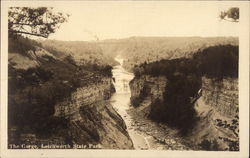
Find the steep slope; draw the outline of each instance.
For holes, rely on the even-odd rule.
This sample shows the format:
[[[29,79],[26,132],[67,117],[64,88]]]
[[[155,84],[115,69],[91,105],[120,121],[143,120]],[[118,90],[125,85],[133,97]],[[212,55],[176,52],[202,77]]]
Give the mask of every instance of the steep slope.
[[[114,89],[111,78],[103,78],[97,83],[93,83],[77,89],[70,97],[59,103],[55,105],[55,111],[54,116],[63,117],[69,119],[69,126],[68,130],[72,139],[75,144],[81,144],[85,145],[92,144],[100,146],[107,149],[132,149],[133,145],[128,134],[126,130],[126,126],[120,115],[116,112],[110,104],[108,100],[111,96],[114,91]]]
[[[202,93],[201,97],[195,102],[194,107],[197,112],[197,114],[200,118],[200,120],[192,131],[190,135],[189,141],[193,143],[201,146],[207,150],[224,150],[239,151],[239,117],[238,111],[239,107],[238,102],[238,79],[226,78],[220,81],[203,77],[202,80],[202,88],[201,86]]]
[[[15,148],[59,148],[90,148],[121,149],[132,149],[133,145],[127,132],[125,123],[119,115],[107,101],[115,90],[112,83],[111,69],[105,69],[106,64],[89,68],[88,65],[78,65],[71,59],[66,56],[65,58],[59,58],[45,49],[38,43],[29,39],[19,38],[19,39],[9,39],[9,67],[8,112],[8,138],[9,148],[13,148],[13,144],[17,145]]]
[[[135,68],[135,78],[130,82],[131,92],[131,101],[133,105],[148,117],[155,121],[165,123],[169,126],[178,129],[180,133],[185,139],[186,144],[194,149],[209,150],[222,150],[239,151],[239,143],[238,128],[239,128],[238,119],[238,46],[222,45],[207,48],[196,52],[191,59],[183,58],[168,60],[164,60],[147,64],[143,64]],[[145,105],[145,100],[150,103]]]
[[[101,66],[110,65],[114,65],[118,63],[113,59],[111,55],[104,52],[100,46],[94,42],[76,41],[66,41],[50,40],[46,40],[44,41],[40,41],[41,46],[43,47],[59,58],[65,58],[66,56],[70,56],[75,60],[77,64],[79,64],[84,65],[82,64],[95,65]]]

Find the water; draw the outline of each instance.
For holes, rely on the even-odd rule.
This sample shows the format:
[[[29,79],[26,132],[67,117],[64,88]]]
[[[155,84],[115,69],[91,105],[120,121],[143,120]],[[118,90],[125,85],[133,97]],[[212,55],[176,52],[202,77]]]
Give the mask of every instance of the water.
[[[114,67],[112,71],[113,75],[115,79],[114,85],[116,90],[116,92],[111,98],[111,103],[115,109],[122,117],[126,124],[128,132],[133,142],[135,150],[136,149],[149,149],[149,144],[145,138],[144,136],[137,132],[134,126],[133,125],[133,120],[129,114],[126,111],[133,107],[130,106],[130,98],[131,94],[129,86],[129,82],[133,79],[134,75],[133,74],[128,72],[122,67],[123,61],[123,59],[118,57],[114,59],[120,63],[120,65]]]
[[[123,62],[123,58],[116,58],[114,59],[120,63],[120,65],[114,67],[112,71],[113,75],[115,79],[114,85],[116,89],[116,93],[111,97],[111,103],[114,108],[121,116],[125,122],[127,127],[127,130],[133,142],[134,148],[138,150],[144,149],[157,150],[189,150],[189,147],[183,144],[182,138],[177,135],[177,130],[169,128],[166,124],[159,124],[151,120],[144,117],[142,111],[140,111],[140,108],[133,108],[130,104],[130,100],[131,94],[129,86],[129,82],[133,79],[134,75],[126,71],[122,66]]]

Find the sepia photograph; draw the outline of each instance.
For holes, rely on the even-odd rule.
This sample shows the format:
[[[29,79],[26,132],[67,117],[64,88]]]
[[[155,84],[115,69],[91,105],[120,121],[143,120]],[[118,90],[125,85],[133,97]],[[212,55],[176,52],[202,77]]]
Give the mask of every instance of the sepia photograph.
[[[1,126],[1,141],[5,140],[7,144],[1,143],[1,147],[10,152],[35,151],[47,150],[52,151],[89,151],[130,151],[147,152],[145,151],[182,152],[188,151],[193,152],[208,151],[218,153],[239,154],[249,147],[248,141],[249,127],[245,126],[248,120],[247,111],[249,107],[247,90],[239,86],[248,86],[248,81],[241,81],[239,77],[249,78],[249,66],[240,63],[248,63],[249,50],[241,50],[243,25],[249,29],[249,23],[244,24],[244,17],[249,17],[249,3],[192,1],[176,2],[168,1],[164,2],[156,1],[140,2],[116,1],[91,2],[87,1],[66,3],[36,3],[31,1],[26,3],[6,3],[4,23],[6,27],[5,31],[1,30],[1,37],[5,42],[6,51],[1,51],[1,98],[6,94],[6,102],[1,99],[1,114],[5,113],[4,117],[6,125]],[[246,73],[240,74],[244,71],[239,68],[246,68]],[[2,90],[4,83],[6,83],[6,89]],[[247,135],[243,137],[240,132]],[[244,37],[245,43],[249,42]]]

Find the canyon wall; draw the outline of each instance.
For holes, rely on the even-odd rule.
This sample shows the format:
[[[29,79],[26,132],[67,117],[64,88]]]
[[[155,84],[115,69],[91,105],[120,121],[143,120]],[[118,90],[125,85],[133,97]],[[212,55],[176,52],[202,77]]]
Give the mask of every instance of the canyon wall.
[[[19,39],[21,40],[10,41],[9,53],[8,90],[8,138],[9,148],[13,149],[13,144],[16,144],[15,148],[20,149],[40,148],[45,149],[60,149],[77,148],[81,149],[90,148],[115,149],[133,149],[133,144],[127,132],[125,123],[119,114],[114,110],[109,101],[109,99],[115,91],[112,79],[107,73],[111,74],[111,70],[102,69],[106,65],[96,66],[92,68],[87,65],[76,65],[71,58],[60,58],[54,55],[49,51],[33,44],[27,39]]]
[[[221,80],[217,80],[208,78],[206,77],[202,77],[202,97],[206,104],[207,104],[216,109],[220,115],[231,118],[238,114],[238,79],[229,78],[225,78]]]
[[[197,121],[194,126],[185,137],[186,142],[195,149],[216,150],[231,150],[235,151],[239,150],[239,140],[238,135],[239,131],[238,126],[238,79],[230,78],[225,78],[221,80],[212,79],[205,77],[201,77],[201,88],[195,97],[190,98],[190,102],[192,102],[197,116]],[[143,109],[147,108],[145,115],[148,116],[150,115],[150,106],[157,106],[153,103],[157,100],[160,102],[164,102],[164,93],[168,93],[168,89],[164,88],[171,82],[168,82],[167,78],[163,76],[155,77],[147,75],[144,75],[139,77],[135,77],[130,83],[131,93],[131,97],[132,105],[134,101],[140,109],[144,105]],[[147,107],[145,107],[145,102],[147,102]]]
[[[167,85],[167,80],[165,76],[153,77],[149,75],[142,75],[144,76],[136,77],[130,82],[131,96],[131,101],[132,105],[137,106],[147,97],[149,97],[152,103],[153,102],[157,99],[162,100],[163,100],[163,95],[165,91],[166,83]]]
[[[73,143],[86,145],[90,144],[99,145],[105,149],[132,149],[133,145],[131,140],[126,130],[126,126],[123,120],[120,115],[116,112],[110,104],[108,100],[111,96],[114,91],[114,89],[111,78],[102,78],[99,82],[95,84],[91,84],[77,89],[76,92],[72,93],[71,97],[55,106],[55,116],[66,117],[69,121],[69,130]]]
[[[199,145],[208,150],[226,150],[239,151],[239,134],[238,111],[239,107],[238,100],[238,79],[230,78],[225,78],[221,80],[210,79],[206,77],[202,77],[202,94],[200,98],[195,102],[194,107],[199,117],[199,122],[198,120],[196,127],[192,131],[190,135],[189,141],[197,145]]]
[[[72,115],[74,115],[74,113],[79,112],[79,108],[84,105],[94,104],[102,101],[107,99],[111,97],[112,93],[114,92],[114,88],[112,83],[111,78],[105,77],[107,78],[102,78],[101,80],[96,83],[94,82],[83,87],[77,88],[77,90],[71,94],[71,97],[66,99],[64,102],[59,103],[55,105],[55,111],[54,115],[57,116],[63,116],[68,118],[69,117]]]

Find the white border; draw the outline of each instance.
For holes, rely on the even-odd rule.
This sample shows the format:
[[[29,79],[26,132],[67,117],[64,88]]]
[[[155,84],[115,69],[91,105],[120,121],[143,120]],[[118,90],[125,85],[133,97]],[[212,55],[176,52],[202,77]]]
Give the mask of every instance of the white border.
[[[249,151],[249,25],[249,2],[245,1],[233,2],[231,1],[227,2],[215,1],[211,2],[201,1],[195,3],[218,3],[219,6],[228,3],[235,3],[240,4],[240,26],[239,47],[240,51],[239,60],[239,90],[240,134],[240,152],[214,151],[209,152],[205,151],[171,151],[141,150],[76,150],[70,149],[66,150],[60,149],[40,150],[13,150],[7,149],[7,86],[8,78],[7,73],[8,57],[7,42],[8,44],[7,35],[7,11],[9,6],[48,6],[52,4],[63,5],[71,4],[80,5],[108,5],[121,5],[137,3],[144,5],[148,5],[158,3],[176,3],[171,1],[116,1],[67,1],[1,1],[1,149],[0,151],[1,157],[26,157],[24,158],[33,157],[167,157],[214,157],[224,157],[229,158],[244,157],[248,157]],[[178,1],[178,3],[182,3],[182,1]]]

